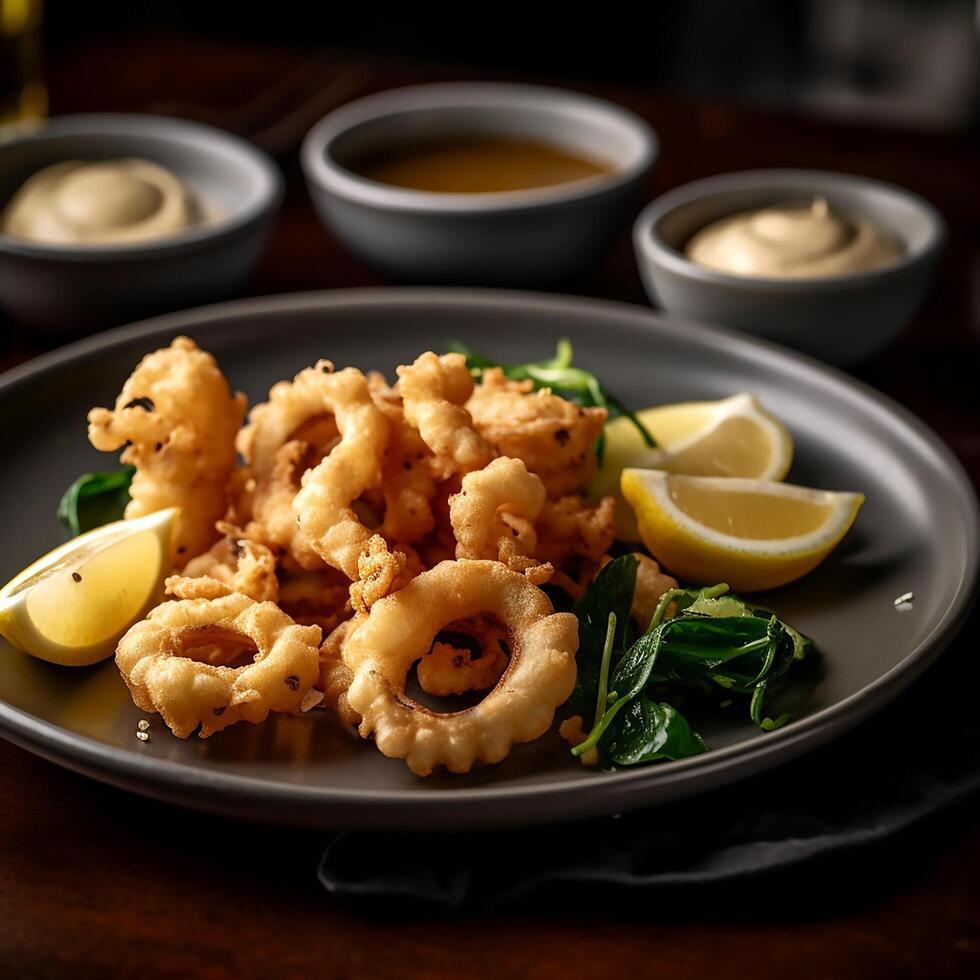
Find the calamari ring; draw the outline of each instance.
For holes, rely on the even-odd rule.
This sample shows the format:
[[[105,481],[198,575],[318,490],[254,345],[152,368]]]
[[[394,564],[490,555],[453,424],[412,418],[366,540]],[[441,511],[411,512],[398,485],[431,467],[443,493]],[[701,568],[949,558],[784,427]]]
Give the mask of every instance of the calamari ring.
[[[454,474],[463,474],[485,467],[495,455],[491,446],[475,429],[469,412],[463,407],[473,392],[474,382],[462,354],[452,353],[439,356],[430,351],[419,356],[412,365],[398,367],[398,390],[402,397],[405,417],[419,432],[423,441],[434,454],[433,471],[439,479],[444,479]]]
[[[213,599],[236,592],[260,602],[266,601],[277,602],[279,595],[275,556],[266,546],[247,539],[241,529],[225,522],[218,522],[216,528],[223,536],[210,550],[190,560],[185,567],[182,575],[169,576],[165,582],[166,592],[180,599]]]
[[[538,544],[534,525],[545,503],[545,489],[542,481],[528,470],[520,459],[499,457],[480,470],[469,473],[463,477],[461,491],[449,498],[450,519],[457,542],[456,558],[500,560],[516,571],[523,571],[539,564],[533,557]]]
[[[442,563],[413,579],[405,588],[377,602],[343,647],[343,656],[354,675],[346,696],[351,708],[363,717],[358,731],[365,739],[373,733],[378,749],[388,757],[403,758],[414,773],[427,776],[440,763],[453,772],[468,772],[477,759],[492,764],[505,758],[514,744],[538,738],[550,728],[556,708],[569,698],[575,682],[578,621],[571,613],[554,613],[549,599],[523,576],[497,562],[461,559]],[[484,612],[495,615],[511,633],[511,662],[499,681],[478,705],[452,714],[438,714],[405,696],[406,677],[413,663],[429,652],[436,635],[446,622],[465,619]]]
[[[365,376],[356,368],[346,368],[340,372],[323,374],[323,404],[334,416],[342,439],[318,465],[303,474],[302,488],[292,501],[292,509],[300,529],[308,538],[314,551],[329,565],[342,571],[353,581],[358,578],[358,559],[374,533],[360,521],[352,505],[363,492],[380,484],[383,456],[389,433],[388,422],[372,400]]]
[[[199,726],[202,739],[239,721],[262,723],[271,711],[290,712],[298,710],[318,677],[320,628],[297,625],[272,602],[256,603],[245,595],[233,594],[212,600],[200,599],[165,602],[151,611],[146,619],[133,626],[119,642],[115,660],[138,708],[148,712],[158,712],[177,737],[186,738]],[[257,648],[253,661],[237,668],[193,659],[186,652],[202,647],[241,646],[244,638]]]
[[[337,440],[338,428],[333,417],[337,390],[345,383],[334,381],[346,372],[333,373],[333,364],[322,360],[314,366],[301,371],[290,381],[280,381],[270,389],[267,401],[252,408],[247,424],[238,435],[237,447],[249,466],[254,483],[251,505],[253,523],[246,529],[249,535],[275,548],[287,550],[301,567],[310,570],[321,569],[324,563],[307,535],[298,527],[292,504],[298,491],[302,474],[333,449]]]

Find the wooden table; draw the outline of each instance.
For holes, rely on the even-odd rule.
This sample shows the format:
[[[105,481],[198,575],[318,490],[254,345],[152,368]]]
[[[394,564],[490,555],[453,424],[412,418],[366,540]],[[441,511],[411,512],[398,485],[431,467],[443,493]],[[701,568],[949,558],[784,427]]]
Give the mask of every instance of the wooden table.
[[[7,976],[225,977],[315,975],[346,977],[611,977],[625,975],[743,977],[961,977],[980,974],[980,806],[975,800],[909,836],[867,881],[845,877],[835,895],[817,892],[810,875],[791,875],[770,895],[679,896],[677,901],[602,910],[584,897],[565,908],[435,920],[408,907],[366,912],[330,899],[314,877],[323,835],[258,827],[164,806],[95,784],[0,741],[0,974]],[[761,109],[705,104],[611,87],[581,86],[616,99],[640,112],[658,129],[663,147],[649,195],[703,175],[758,166],[814,167],[861,173],[911,187],[936,203],[950,224],[950,243],[937,291],[903,342],[862,369],[861,376],[908,406],[941,434],[980,484],[980,194],[980,145],[964,138],[843,124]],[[296,62],[293,52],[159,36],[103,39],[59,52],[50,69],[53,112],[132,110],[175,99],[231,108],[253,97]],[[290,186],[281,221],[249,292],[254,294],[380,283],[379,279],[327,236],[312,213],[292,150],[282,160]],[[644,303],[626,233],[602,265],[574,287],[580,293]],[[419,81],[473,77],[471,73],[408,65],[364,63],[363,92]],[[37,339],[8,322],[0,342],[0,368],[41,352]],[[956,647],[977,649],[980,626],[975,615]],[[341,62],[325,55],[325,72]],[[575,87],[575,79],[546,79]]]

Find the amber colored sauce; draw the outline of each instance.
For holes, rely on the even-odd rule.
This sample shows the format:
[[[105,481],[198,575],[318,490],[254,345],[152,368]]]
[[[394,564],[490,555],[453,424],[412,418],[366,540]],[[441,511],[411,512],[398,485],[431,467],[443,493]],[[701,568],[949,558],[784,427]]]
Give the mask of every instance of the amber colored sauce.
[[[449,193],[478,193],[511,191],[550,186],[602,175],[611,172],[609,166],[573,154],[553,146],[535,141],[505,138],[459,137],[395,147],[363,157],[350,168],[362,176],[382,183],[415,190]]]

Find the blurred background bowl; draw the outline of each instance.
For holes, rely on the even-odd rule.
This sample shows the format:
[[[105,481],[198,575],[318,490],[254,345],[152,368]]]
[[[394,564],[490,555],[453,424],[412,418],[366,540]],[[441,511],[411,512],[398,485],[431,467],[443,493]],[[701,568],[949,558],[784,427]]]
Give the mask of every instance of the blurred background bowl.
[[[634,245],[640,273],[652,303],[688,319],[728,326],[773,339],[839,365],[856,364],[895,340],[915,315],[932,284],[946,236],[944,221],[934,207],[916,194],[885,183],[846,174],[805,170],[754,170],[711,177],[681,186],[657,198],[641,213],[634,226]],[[811,201],[818,196],[826,199],[833,210],[862,218],[903,245],[904,253],[897,262],[874,270],[817,278],[765,278],[734,275],[708,268],[688,259],[683,250],[694,233],[721,218],[775,204]]]
[[[38,243],[0,232],[0,304],[20,320],[51,333],[68,334],[97,329],[137,317],[223,298],[239,289],[258,260],[283,194],[281,173],[266,154],[240,138],[210,126],[170,118],[133,114],[85,114],[55,118],[37,127],[10,127],[0,142],[0,210],[28,177],[48,165],[67,160],[142,157],[166,168],[183,180],[202,202],[208,219],[180,232],[153,240],[117,245],[57,245]]]
[[[606,248],[636,202],[658,152],[654,130],[635,114],[602,99],[550,87],[488,83],[448,83],[402,88],[360,99],[326,116],[309,132],[302,149],[302,162],[313,202],[322,220],[353,252],[398,281],[539,286],[557,283],[580,271]],[[610,166],[608,173],[578,181],[524,190],[486,193],[446,193],[406,189],[361,177],[349,168],[358,157],[427,140],[458,136],[529,138]]]

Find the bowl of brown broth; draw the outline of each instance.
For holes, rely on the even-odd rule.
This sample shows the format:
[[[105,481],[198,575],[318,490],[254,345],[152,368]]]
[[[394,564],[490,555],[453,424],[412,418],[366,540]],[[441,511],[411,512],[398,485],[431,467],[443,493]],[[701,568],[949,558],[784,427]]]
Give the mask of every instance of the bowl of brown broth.
[[[573,92],[537,86],[489,83],[448,83],[399,89],[360,99],[328,115],[311,130],[303,144],[302,161],[313,203],[327,228],[359,256],[398,281],[541,286],[570,278],[603,252],[637,202],[657,155],[655,132],[640,117],[607,101]]]

